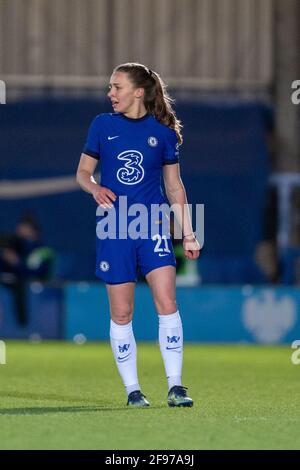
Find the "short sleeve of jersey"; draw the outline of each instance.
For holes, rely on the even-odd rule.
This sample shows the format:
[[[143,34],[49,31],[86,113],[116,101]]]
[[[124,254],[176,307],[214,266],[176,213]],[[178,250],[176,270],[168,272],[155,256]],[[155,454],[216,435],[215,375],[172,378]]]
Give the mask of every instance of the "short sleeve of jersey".
[[[89,128],[86,142],[83,149],[83,153],[84,153],[96,159],[100,159],[100,121],[100,115],[93,120]]]
[[[166,134],[165,143],[165,147],[163,161],[163,165],[170,164],[175,164],[179,162],[179,145],[177,135],[175,131],[175,130],[168,128],[168,132]]]

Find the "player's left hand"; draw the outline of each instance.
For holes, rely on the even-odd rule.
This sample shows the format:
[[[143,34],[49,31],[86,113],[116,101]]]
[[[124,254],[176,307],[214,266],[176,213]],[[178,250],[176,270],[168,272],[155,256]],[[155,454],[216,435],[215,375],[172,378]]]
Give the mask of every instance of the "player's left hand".
[[[185,257],[189,259],[196,259],[199,257],[200,251],[200,246],[197,240],[194,235],[190,235],[192,236],[185,237],[183,240],[183,244],[184,252]]]

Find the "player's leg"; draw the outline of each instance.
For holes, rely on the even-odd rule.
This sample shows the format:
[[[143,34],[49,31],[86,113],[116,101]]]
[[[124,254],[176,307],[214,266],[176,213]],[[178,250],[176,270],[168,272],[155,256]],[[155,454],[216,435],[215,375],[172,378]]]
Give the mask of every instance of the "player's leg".
[[[110,338],[112,350],[114,355],[117,367],[127,392],[128,398],[127,404],[140,407],[149,406],[149,404],[141,392],[138,380],[137,371],[137,357],[136,344],[132,328],[132,320],[134,304],[134,294],[135,282],[128,282],[120,284],[106,284],[109,299],[111,319],[110,326]]]
[[[163,359],[168,382],[169,393],[168,396],[168,402],[169,406],[192,406],[194,401],[186,395],[186,389],[182,385],[181,378],[182,372],[183,350],[183,335],[182,324],[176,301],[176,268],[173,266],[163,266],[152,270],[146,274],[146,279],[151,289],[159,320],[159,340],[160,348]]]
[[[151,271],[146,275],[146,279],[151,289],[159,320],[159,340],[160,348],[163,358],[168,380],[169,389],[175,385],[181,385],[181,377],[183,350],[182,333],[182,326],[180,316],[177,308],[175,292],[175,282],[176,272],[174,266],[164,266]]]

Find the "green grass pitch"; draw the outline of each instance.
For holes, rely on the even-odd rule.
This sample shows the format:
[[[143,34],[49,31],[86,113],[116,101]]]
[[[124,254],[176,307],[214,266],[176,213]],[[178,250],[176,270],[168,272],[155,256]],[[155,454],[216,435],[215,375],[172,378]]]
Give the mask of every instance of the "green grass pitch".
[[[293,365],[291,361],[292,348],[287,347],[267,347],[244,345],[186,345],[184,353],[184,385],[189,386],[189,393],[194,400],[194,407],[189,409],[168,408],[166,402],[167,386],[158,344],[138,344],[138,362],[141,387],[151,404],[150,409],[133,409],[126,407],[126,396],[114,363],[108,343],[87,343],[81,346],[63,342],[30,343],[26,342],[6,342],[6,365],[0,365],[0,449],[97,449],[120,450],[156,449],[160,450],[191,449],[300,449],[300,365]]]

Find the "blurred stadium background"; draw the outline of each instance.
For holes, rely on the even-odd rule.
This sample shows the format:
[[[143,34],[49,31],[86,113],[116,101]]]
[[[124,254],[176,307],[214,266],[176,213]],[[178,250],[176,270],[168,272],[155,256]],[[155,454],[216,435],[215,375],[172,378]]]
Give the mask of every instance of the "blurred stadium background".
[[[0,106],[0,252],[11,249],[18,220],[31,216],[42,229],[43,247],[52,252],[50,272],[36,275],[7,273],[2,264],[0,292],[0,339],[24,339],[17,343],[9,341],[7,367],[0,367],[4,378],[1,388],[1,448],[100,448],[179,448],[257,448],[300,446],[292,432],[299,408],[292,398],[299,383],[296,367],[291,364],[291,343],[299,338],[300,316],[300,140],[300,106],[292,102],[293,82],[300,79],[300,0],[0,0],[0,79],[6,83],[6,104]],[[112,67],[127,61],[139,61],[158,71],[169,85],[169,91],[176,100],[176,111],[184,126],[184,144],[181,148],[181,170],[190,203],[205,204],[205,244],[197,264],[184,263],[179,247],[175,247],[178,260],[178,302],[185,327],[186,351],[186,373],[196,405],[186,422],[175,411],[173,419],[183,433],[172,434],[164,404],[158,400],[149,421],[140,414],[132,425],[133,414],[123,413],[124,398],[108,345],[109,313],[105,287],[94,278],[95,204],[75,183],[75,173],[89,124],[94,115],[112,110],[105,95]],[[157,320],[149,290],[142,281],[137,285],[134,323],[137,341],[157,341]],[[141,379],[152,393],[162,392],[162,367],[157,346],[150,343],[139,349],[145,368]],[[48,251],[26,260],[28,267],[39,267]],[[133,433],[120,433],[127,422]],[[88,343],[80,350],[71,343]],[[112,414],[101,414],[96,413],[108,407]],[[204,404],[204,411],[197,412],[197,403]],[[105,341],[96,347],[89,341]],[[49,343],[40,340],[70,340]],[[162,427],[154,433],[154,422]]]

